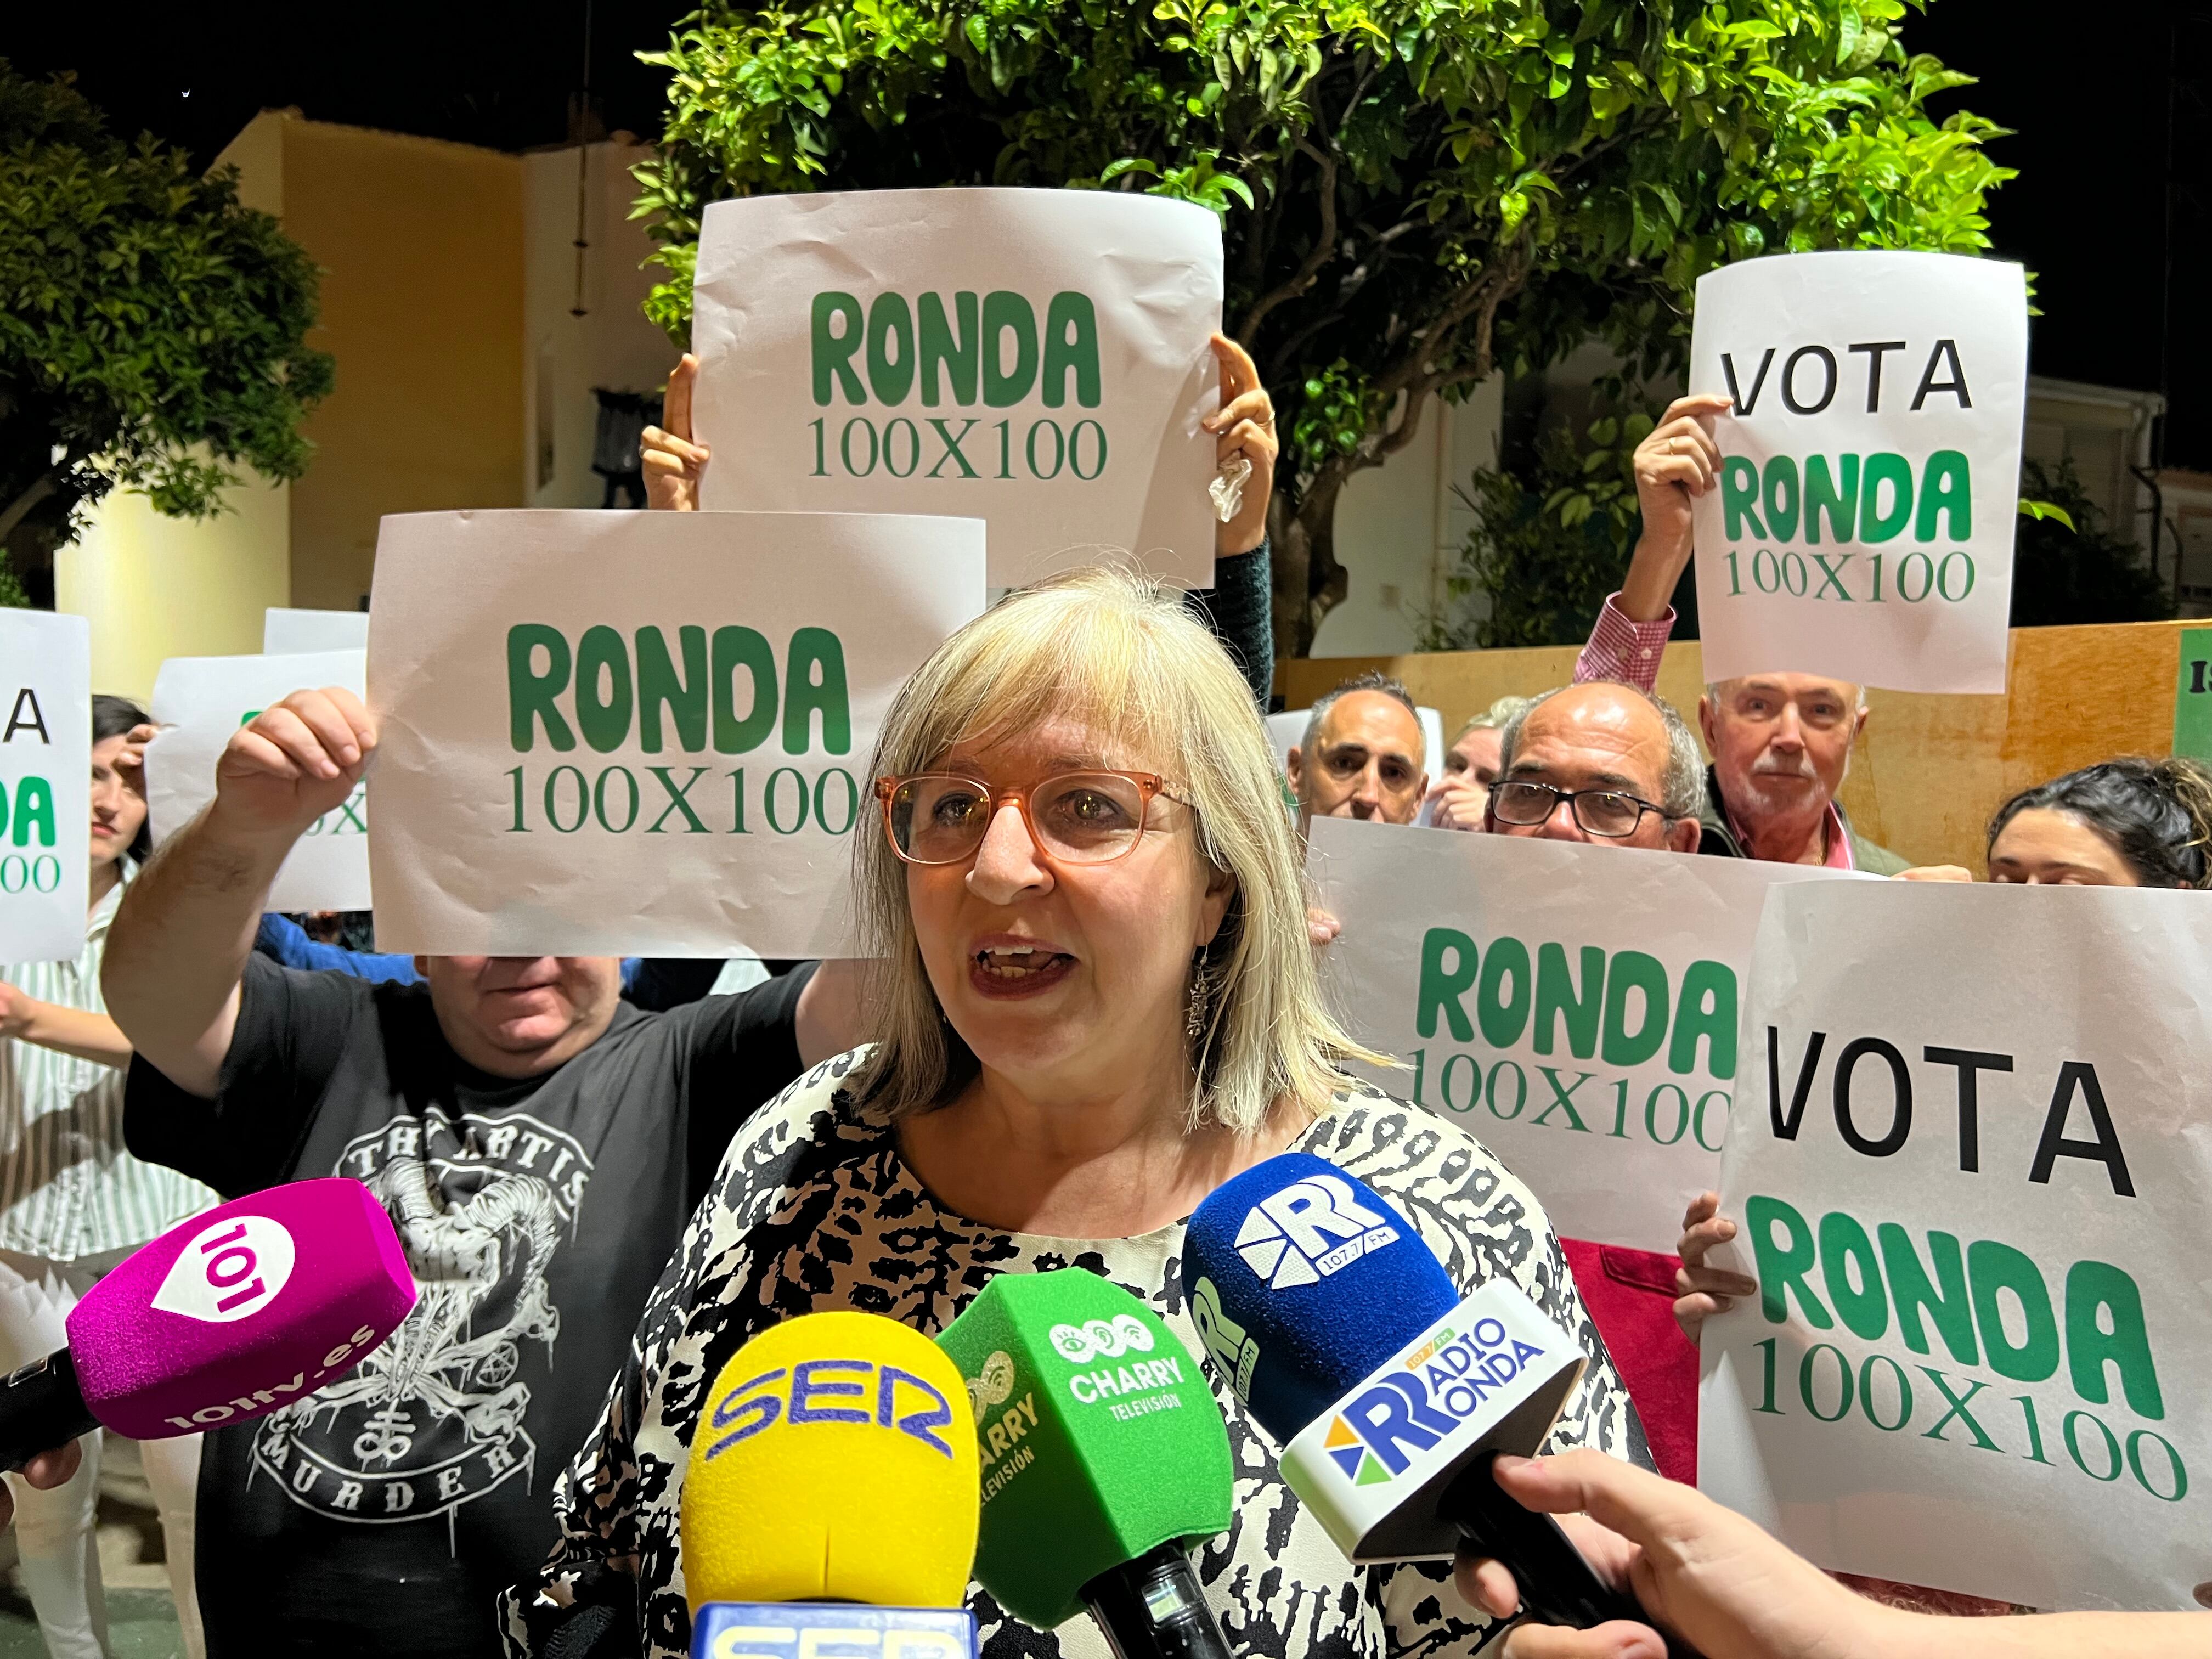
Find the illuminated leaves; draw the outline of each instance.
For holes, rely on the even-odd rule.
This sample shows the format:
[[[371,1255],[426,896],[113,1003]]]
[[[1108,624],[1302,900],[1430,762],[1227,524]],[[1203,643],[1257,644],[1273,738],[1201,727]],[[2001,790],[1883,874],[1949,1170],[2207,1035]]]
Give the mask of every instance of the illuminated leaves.
[[[203,179],[184,155],[143,137],[132,145],[104,132],[97,112],[65,81],[33,82],[0,64],[0,524],[29,510],[61,530],[117,483],[144,491],[162,514],[202,517],[220,509],[220,494],[247,468],[271,480],[299,477],[312,452],[299,425],[331,385],[331,358],[303,343],[317,313],[315,268],[271,216],[239,206],[234,172]]]

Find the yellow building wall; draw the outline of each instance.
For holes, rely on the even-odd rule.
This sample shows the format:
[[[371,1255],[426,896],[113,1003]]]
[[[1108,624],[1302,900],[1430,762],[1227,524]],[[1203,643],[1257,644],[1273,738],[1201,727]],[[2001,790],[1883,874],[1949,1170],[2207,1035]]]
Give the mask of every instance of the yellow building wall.
[[[520,157],[443,142],[305,120],[289,113],[260,118],[282,122],[284,226],[323,269],[320,325],[308,339],[336,357],[336,386],[305,428],[319,454],[291,493],[290,604],[307,608],[356,609],[369,591],[379,519],[388,513],[524,505],[524,175]]]
[[[161,661],[171,656],[258,653],[265,607],[286,605],[291,590],[289,486],[249,483],[228,492],[228,510],[210,520],[182,520],[157,515],[144,495],[119,489],[110,493],[76,544],[61,551],[56,567],[56,610],[90,619],[92,689],[147,702]]]
[[[358,609],[369,591],[379,519],[386,513],[525,505],[524,301],[524,167],[520,157],[435,141],[308,121],[295,111],[267,111],[244,129],[216,163],[239,168],[241,201],[278,216],[322,270],[320,323],[309,339],[336,359],[336,387],[305,427],[317,448],[303,479],[271,488],[253,478],[228,495],[228,511],[201,522],[161,518],[143,496],[118,489],[96,513],[86,534],[57,562],[57,608],[90,618],[95,687],[143,697],[165,657],[258,652],[266,606]]]

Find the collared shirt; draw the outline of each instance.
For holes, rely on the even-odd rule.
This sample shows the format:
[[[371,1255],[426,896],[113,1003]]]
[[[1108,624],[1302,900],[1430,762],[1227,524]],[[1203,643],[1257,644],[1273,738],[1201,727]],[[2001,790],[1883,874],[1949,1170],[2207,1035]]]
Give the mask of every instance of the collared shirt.
[[[1824,842],[1823,868],[1852,872],[1857,868],[1853,854],[1850,831],[1832,799],[1826,807],[1821,827]],[[1741,820],[1730,811],[1728,814],[1729,826],[1740,847],[1747,848],[1753,844]]]
[[[1634,685],[1649,693],[1654,690],[1662,655],[1678,617],[1671,605],[1662,618],[1641,623],[1628,617],[1620,606],[1618,592],[1607,597],[1593,627],[1591,635],[1577,659],[1573,683],[1579,684],[1595,681],[1613,681]]]
[[[179,1173],[137,1160],[125,1149],[124,1128],[125,1070],[17,1040],[0,1040],[0,1249],[61,1262],[134,1248],[187,1216],[219,1201],[215,1192]],[[38,1000],[82,1012],[105,1013],[99,975],[106,935],[130,877],[126,875],[90,913],[84,946],[76,959],[0,967],[0,976]]]

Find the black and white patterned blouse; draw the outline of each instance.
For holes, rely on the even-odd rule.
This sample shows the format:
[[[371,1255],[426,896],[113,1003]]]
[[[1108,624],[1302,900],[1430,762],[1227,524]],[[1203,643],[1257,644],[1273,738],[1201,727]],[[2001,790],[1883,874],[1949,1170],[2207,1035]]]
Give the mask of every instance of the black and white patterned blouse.
[[[613,1386],[605,1420],[556,1488],[562,1537],[540,1580],[507,1593],[502,1614],[510,1655],[538,1656],[559,1617],[542,1597],[556,1584],[598,1602],[619,1573],[637,1580],[642,1651],[652,1659],[683,1659],[690,1639],[678,1535],[681,1480],[703,1395],[721,1367],[751,1336],[795,1315],[848,1307],[885,1315],[932,1335],[953,1321],[995,1273],[1083,1267],[1145,1299],[1196,1355],[1204,1351],[1180,1293],[1181,1222],[1138,1237],[1082,1241],[1003,1233],[941,1209],[904,1164],[891,1132],[864,1117],[842,1085],[859,1053],[818,1065],[750,1121],[736,1139],[644,1313],[632,1358]],[[1491,1153],[1455,1126],[1387,1095],[1350,1092],[1293,1143],[1361,1178],[1403,1211],[1464,1293],[1501,1274],[1520,1287],[1594,1358],[1552,1437],[1551,1450],[1589,1444],[1650,1468],[1643,1431],[1537,1200]],[[1237,1472],[1234,1522],[1196,1554],[1209,1601],[1236,1652],[1259,1659],[1375,1659],[1473,1654],[1496,1632],[1454,1591],[1443,1564],[1352,1568],[1284,1482],[1269,1445],[1242,1406],[1206,1367],[1227,1422]],[[970,1588],[986,1659],[1108,1659],[1104,1641],[1085,1616],[1043,1633],[1009,1619],[980,1587]]]

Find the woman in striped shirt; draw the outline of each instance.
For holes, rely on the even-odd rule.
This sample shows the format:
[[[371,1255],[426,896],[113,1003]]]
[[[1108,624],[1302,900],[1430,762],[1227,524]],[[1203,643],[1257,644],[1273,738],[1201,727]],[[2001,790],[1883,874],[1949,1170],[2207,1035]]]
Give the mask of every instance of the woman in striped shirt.
[[[100,957],[123,889],[149,848],[142,752],[154,729],[133,702],[105,696],[93,698],[89,908],[85,945],[76,959],[0,967],[0,1370],[9,1370],[64,1345],[64,1318],[92,1284],[131,1252],[179,1219],[216,1201],[216,1194],[180,1174],[132,1158],[123,1144],[124,1079],[133,1050],[106,1010],[100,988]],[[100,1436],[85,1436],[82,1468],[64,1486],[40,1492],[10,1474],[21,1571],[52,1659],[105,1659],[106,1620],[94,1529]],[[189,1659],[203,1655],[191,1576],[198,1436],[142,1445],[143,1463],[163,1522],[168,1565]]]

